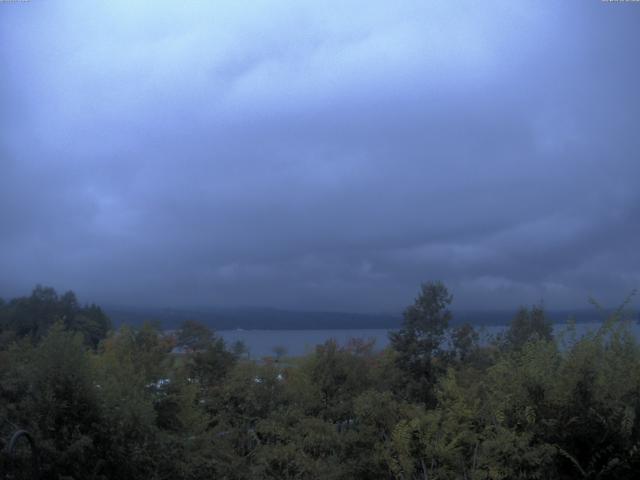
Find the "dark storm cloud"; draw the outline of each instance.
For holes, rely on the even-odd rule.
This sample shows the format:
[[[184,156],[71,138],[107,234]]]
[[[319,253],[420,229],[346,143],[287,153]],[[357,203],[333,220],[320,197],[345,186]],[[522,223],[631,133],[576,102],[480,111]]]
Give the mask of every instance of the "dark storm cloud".
[[[552,307],[581,306],[589,293],[612,303],[640,284],[640,191],[638,74],[639,5],[592,1],[538,2],[353,2],[319,5],[315,2],[144,3],[110,2],[88,5],[75,2],[0,5],[2,77],[0,208],[0,296],[19,295],[38,282],[76,290],[82,298],[111,303],[261,305],[300,308],[394,311],[411,300],[420,281],[437,277],[450,284],[459,307],[510,307],[543,299]]]

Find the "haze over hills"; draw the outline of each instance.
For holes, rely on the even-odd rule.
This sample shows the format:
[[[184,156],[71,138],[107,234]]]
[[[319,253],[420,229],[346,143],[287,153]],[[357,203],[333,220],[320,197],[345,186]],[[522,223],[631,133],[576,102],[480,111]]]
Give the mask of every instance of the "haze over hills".
[[[190,308],[159,308],[116,306],[108,306],[104,309],[116,327],[122,324],[140,325],[146,321],[158,321],[163,329],[176,329],[183,320],[197,320],[216,330],[245,329],[294,330],[338,329],[385,329],[398,328],[402,320],[402,314],[373,314],[342,312],[298,311],[270,308],[220,308],[212,307]],[[512,310],[453,310],[453,324],[471,323],[476,326],[507,325],[516,313]],[[555,310],[546,311],[548,316],[554,323],[563,323],[573,316],[577,322],[583,323],[603,321],[603,313],[593,309]]]

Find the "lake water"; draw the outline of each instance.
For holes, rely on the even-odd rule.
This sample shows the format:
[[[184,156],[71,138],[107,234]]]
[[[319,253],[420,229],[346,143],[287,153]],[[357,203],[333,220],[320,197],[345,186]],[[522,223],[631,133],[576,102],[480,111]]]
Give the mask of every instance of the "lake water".
[[[252,358],[260,358],[274,355],[274,347],[284,347],[286,355],[295,356],[303,355],[313,351],[316,345],[321,344],[330,339],[334,339],[341,345],[345,345],[351,338],[374,339],[376,350],[384,349],[389,343],[388,334],[390,330],[386,329],[369,329],[339,330],[334,329],[330,330],[221,330],[217,332],[225,341],[230,346],[238,340],[242,340],[248,348]],[[484,342],[505,330],[505,326],[489,326],[476,328]],[[599,323],[581,323],[576,325],[576,334],[580,336],[599,327]],[[557,335],[567,328],[565,324],[554,325],[554,333]],[[639,340],[640,338],[640,325],[636,323],[630,326]]]
[[[247,347],[252,358],[258,358],[274,355],[274,347],[284,347],[286,351],[285,355],[298,356],[314,351],[315,346],[333,338],[341,345],[345,345],[351,338],[375,339],[375,349],[382,349],[389,344],[387,329],[359,329],[357,330],[223,330],[216,332],[230,345],[239,340],[243,341]]]

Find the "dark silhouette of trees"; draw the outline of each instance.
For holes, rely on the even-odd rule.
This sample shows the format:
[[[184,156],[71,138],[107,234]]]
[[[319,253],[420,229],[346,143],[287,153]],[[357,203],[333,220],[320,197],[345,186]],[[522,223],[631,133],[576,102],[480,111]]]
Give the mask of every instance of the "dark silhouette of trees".
[[[434,388],[438,375],[442,368],[442,363],[438,361],[438,357],[442,356],[442,345],[445,334],[452,316],[448,308],[452,301],[452,296],[442,282],[429,282],[423,284],[419,295],[413,304],[405,310],[402,327],[399,331],[390,333],[391,345],[396,354],[395,361],[401,375],[399,389],[404,391],[407,399],[422,402],[431,406],[435,402]]]
[[[49,330],[56,322],[60,322],[67,328],[81,334],[84,342],[93,348],[97,347],[100,341],[106,337],[111,327],[111,321],[98,306],[93,304],[81,307],[73,291],[69,291],[60,296],[53,288],[37,285],[29,297],[19,297],[6,302],[0,303],[0,328],[6,341],[12,338],[29,338],[32,342],[37,342],[46,335]]]
[[[38,449],[43,479],[179,479],[222,478],[244,480],[259,478],[300,479],[561,479],[635,480],[640,470],[640,346],[620,308],[597,329],[581,337],[567,327],[569,342],[557,343],[541,308],[519,311],[501,342],[482,345],[471,325],[449,328],[451,295],[440,282],[425,283],[415,303],[406,309],[404,327],[391,335],[391,347],[378,352],[371,341],[354,340],[345,345],[329,340],[307,355],[282,362],[248,360],[205,326],[188,322],[177,336],[190,348],[176,353],[176,339],[150,322],[139,328],[124,326],[95,342],[88,340],[87,327],[78,312],[85,312],[71,293],[58,297],[52,289],[36,288],[33,295],[0,303],[3,342],[0,346],[0,418],[30,433]],[[0,478],[20,478],[9,464],[7,455],[0,454]]]
[[[535,305],[530,309],[523,307],[520,308],[513,319],[505,335],[504,339],[505,347],[513,349],[520,349],[528,342],[538,340],[545,340],[550,341],[553,337],[553,325],[547,319],[542,305]]]
[[[179,346],[195,351],[206,349],[214,340],[214,335],[210,328],[200,322],[193,320],[185,320],[181,325],[176,334],[176,341]]]

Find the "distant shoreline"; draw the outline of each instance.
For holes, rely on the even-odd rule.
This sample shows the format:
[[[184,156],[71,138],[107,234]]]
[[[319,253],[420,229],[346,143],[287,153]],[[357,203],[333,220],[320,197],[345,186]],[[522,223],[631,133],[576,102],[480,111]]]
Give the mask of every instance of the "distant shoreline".
[[[251,308],[225,309],[221,308],[199,309],[195,310],[163,308],[105,307],[104,310],[116,327],[124,324],[139,326],[146,322],[154,322],[163,330],[177,329],[184,320],[196,320],[217,331],[224,330],[271,330],[275,331],[292,330],[347,330],[370,329],[388,329],[399,328],[402,322],[402,316],[389,314],[371,314],[340,312],[311,312],[271,309]],[[516,310],[497,310],[489,311],[453,310],[452,326],[469,323],[476,327],[491,327],[508,325],[516,313]],[[568,310],[547,310],[546,315],[553,323],[563,324],[573,317],[577,323],[591,323],[603,321],[606,315],[592,308]],[[636,313],[633,318],[639,319]]]

